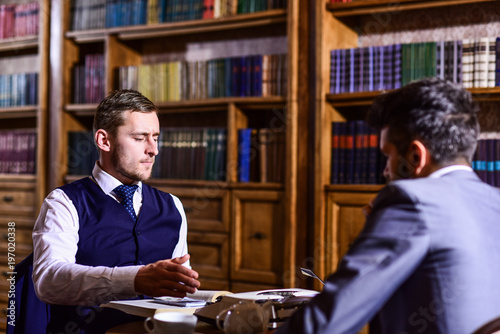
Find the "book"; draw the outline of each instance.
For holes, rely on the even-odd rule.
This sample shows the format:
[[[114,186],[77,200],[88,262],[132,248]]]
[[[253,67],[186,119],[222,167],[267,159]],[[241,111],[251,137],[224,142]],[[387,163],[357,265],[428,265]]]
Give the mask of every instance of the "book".
[[[181,306],[169,305],[158,301],[158,298],[154,299],[142,299],[126,300],[112,301],[100,305],[100,307],[104,307],[116,309],[132,315],[147,317],[153,316],[155,313],[164,312],[180,312],[192,314],[201,306]],[[232,293],[228,291],[212,290],[200,290],[193,294],[187,294],[187,298],[204,302],[206,304],[211,304],[219,301],[221,297]]]
[[[165,296],[166,297],[154,297],[153,299],[155,302],[167,305],[182,307],[201,307],[206,305],[207,303],[206,301],[202,300],[195,299],[187,297],[181,298]]]

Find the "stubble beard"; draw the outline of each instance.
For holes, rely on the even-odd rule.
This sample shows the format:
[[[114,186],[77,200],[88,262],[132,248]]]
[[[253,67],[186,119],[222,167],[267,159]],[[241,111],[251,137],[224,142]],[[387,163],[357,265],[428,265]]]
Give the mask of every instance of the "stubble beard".
[[[143,182],[147,180],[151,177],[152,171],[152,165],[149,170],[142,172],[138,171],[133,162],[129,162],[125,161],[123,152],[125,152],[121,146],[117,146],[113,152],[111,156],[111,162],[115,170],[122,175],[134,181],[139,181]],[[154,160],[154,156],[152,159]]]

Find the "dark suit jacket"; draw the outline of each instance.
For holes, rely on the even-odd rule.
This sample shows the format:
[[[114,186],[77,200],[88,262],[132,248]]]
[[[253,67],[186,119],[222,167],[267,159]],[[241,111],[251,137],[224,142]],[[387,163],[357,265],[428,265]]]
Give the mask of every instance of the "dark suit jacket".
[[[469,333],[500,314],[500,191],[482,182],[474,173],[462,170],[448,173],[439,178],[424,178],[394,181],[382,189],[374,202],[373,209],[362,232],[341,262],[337,271],[325,282],[324,291],[290,319],[278,332],[283,333],[356,333],[363,325],[372,320],[374,332],[387,333],[448,333],[452,334]]]

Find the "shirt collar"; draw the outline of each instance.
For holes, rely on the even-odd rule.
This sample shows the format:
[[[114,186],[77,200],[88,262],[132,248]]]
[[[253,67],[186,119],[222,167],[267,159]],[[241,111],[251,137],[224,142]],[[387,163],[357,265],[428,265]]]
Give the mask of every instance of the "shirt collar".
[[[118,186],[123,184],[120,181],[103,170],[97,162],[96,162],[93,170],[92,175],[95,181],[105,194],[108,195]],[[141,195],[142,192],[142,181],[134,181],[132,184],[138,185],[138,190]]]
[[[473,170],[471,167],[463,165],[450,165],[452,166],[447,166],[440,169],[430,174],[428,177],[433,178],[439,178],[449,173],[459,170],[461,170],[473,172]]]

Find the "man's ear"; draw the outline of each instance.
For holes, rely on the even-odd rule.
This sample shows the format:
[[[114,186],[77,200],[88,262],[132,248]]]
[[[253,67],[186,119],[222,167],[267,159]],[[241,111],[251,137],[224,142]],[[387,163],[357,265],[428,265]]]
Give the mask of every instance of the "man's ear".
[[[111,147],[110,140],[110,136],[108,132],[102,129],[100,129],[96,131],[95,136],[95,140],[96,144],[101,151],[108,152],[110,151],[110,145]]]
[[[428,169],[430,162],[430,153],[422,142],[418,140],[414,140],[410,145],[407,155],[407,160],[409,164],[413,167],[414,173],[413,177],[418,177],[425,171]]]

